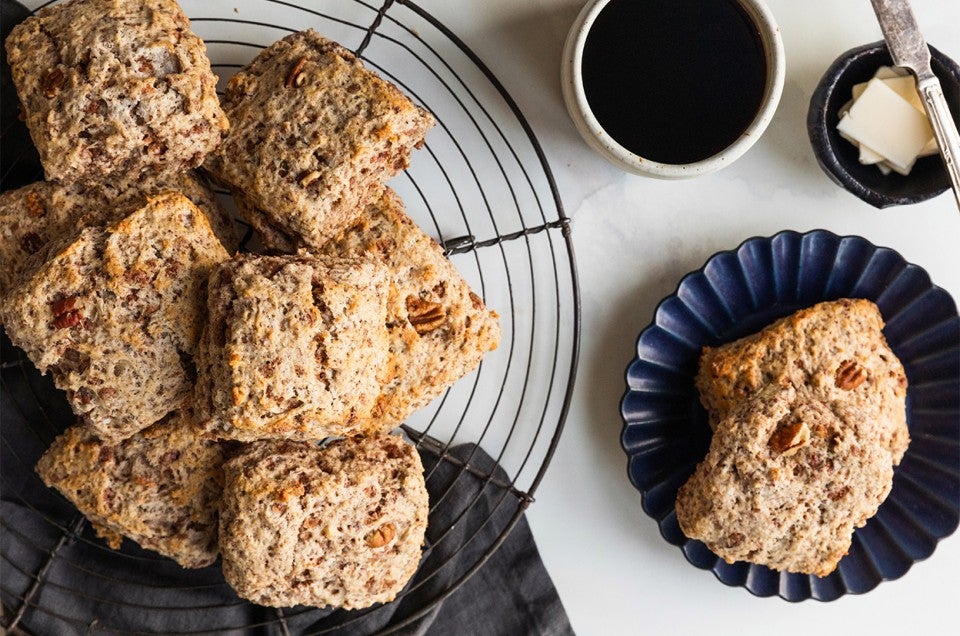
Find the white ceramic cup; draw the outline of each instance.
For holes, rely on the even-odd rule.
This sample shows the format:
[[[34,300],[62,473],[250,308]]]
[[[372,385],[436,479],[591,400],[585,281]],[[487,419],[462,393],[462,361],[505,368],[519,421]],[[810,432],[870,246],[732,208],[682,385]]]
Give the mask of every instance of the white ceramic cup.
[[[621,145],[604,130],[595,117],[587,101],[583,85],[582,68],[583,51],[587,36],[597,17],[611,0],[590,0],[573,23],[565,44],[561,70],[562,91],[566,107],[578,130],[587,143],[611,163],[624,170],[641,175],[663,179],[680,179],[698,176],[716,171],[730,164],[745,153],[758,139],[771,121],[781,96],[785,74],[785,56],[779,28],[766,4],[761,0],[736,0],[756,26],[765,53],[767,82],[759,108],[752,121],[738,139],[717,154],[696,162],[681,164],[661,163],[640,157]]]

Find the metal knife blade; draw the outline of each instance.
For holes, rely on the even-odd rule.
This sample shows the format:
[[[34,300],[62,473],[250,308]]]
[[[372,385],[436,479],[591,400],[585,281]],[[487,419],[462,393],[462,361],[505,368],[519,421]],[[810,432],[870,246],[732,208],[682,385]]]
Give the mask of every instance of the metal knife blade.
[[[925,40],[918,26],[908,0],[871,0],[883,34],[895,65],[911,69],[919,80],[934,75],[930,66],[931,55]]]
[[[910,69],[917,78],[917,87],[939,146],[941,158],[951,183],[958,207],[960,209],[960,135],[943,93],[940,83],[930,67],[931,54],[918,26],[908,0],[871,0],[889,51],[895,65]]]

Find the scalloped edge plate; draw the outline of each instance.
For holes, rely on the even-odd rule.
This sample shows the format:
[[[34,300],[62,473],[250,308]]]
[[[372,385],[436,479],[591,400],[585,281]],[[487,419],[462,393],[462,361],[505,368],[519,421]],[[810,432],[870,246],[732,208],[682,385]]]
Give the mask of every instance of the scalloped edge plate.
[[[867,593],[883,581],[902,577],[914,563],[932,555],[938,541],[956,531],[960,517],[960,318],[951,295],[932,283],[927,273],[890,248],[878,247],[860,236],[839,236],[823,229],[802,234],[792,231],[748,239],[734,250],[715,253],[702,268],[683,277],[674,293],[659,302],[653,322],[637,337],[636,356],[626,370],[627,390],[621,402],[621,444],[628,457],[627,473],[642,497],[644,511],[658,523],[663,538],[680,548],[689,562],[716,575],[724,584],[743,587],[756,596],[777,596],[793,602],[810,598],[829,602],[844,595]],[[693,382],[702,346],[725,343],[755,332],[776,319],[816,303],[845,297],[868,298],[878,305],[886,323],[884,336],[907,370],[907,419],[912,442],[901,464],[895,470],[892,491],[875,516],[854,533],[852,547],[833,573],[825,577],[777,572],[764,566],[742,562],[727,564],[700,542],[687,538],[679,529],[674,506],[677,491],[708,451],[711,434]]]

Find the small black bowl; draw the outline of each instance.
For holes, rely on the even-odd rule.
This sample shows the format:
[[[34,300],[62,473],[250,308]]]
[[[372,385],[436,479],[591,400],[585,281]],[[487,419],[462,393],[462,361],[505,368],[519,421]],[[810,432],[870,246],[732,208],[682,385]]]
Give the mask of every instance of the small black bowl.
[[[807,121],[808,134],[817,160],[821,167],[833,181],[861,199],[878,208],[917,203],[935,197],[950,187],[948,176],[938,154],[918,159],[909,176],[895,174],[883,175],[876,166],[859,163],[859,151],[854,145],[842,138],[836,128],[839,118],[839,109],[853,97],[851,93],[853,85],[870,80],[877,68],[884,65],[891,66],[892,60],[884,42],[877,42],[852,49],[841,55],[825,72],[811,98]],[[933,72],[940,80],[954,120],[960,125],[960,65],[931,46]]]

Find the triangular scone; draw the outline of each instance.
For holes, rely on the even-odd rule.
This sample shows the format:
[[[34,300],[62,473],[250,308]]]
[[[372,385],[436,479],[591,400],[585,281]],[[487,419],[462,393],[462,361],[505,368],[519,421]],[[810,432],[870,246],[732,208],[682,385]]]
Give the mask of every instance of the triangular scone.
[[[763,564],[775,569],[827,576],[850,547],[853,528],[863,526],[889,494],[894,472],[880,423],[849,404],[829,408],[809,391],[772,383],[739,404],[717,424],[708,454],[688,481],[679,490],[676,503],[677,520],[686,536],[702,541],[726,562],[742,561]]]
[[[192,357],[205,319],[205,285],[214,266],[229,256],[201,211],[180,193],[168,193],[149,198],[145,206],[107,228],[93,227],[84,229],[73,239],[49,245],[33,257],[47,261],[8,293],[0,309],[0,317],[12,342],[22,348],[41,372],[52,372],[55,384],[65,391],[72,408],[101,440],[117,442],[152,424],[185,402],[194,386]]]
[[[37,464],[37,472],[47,485],[57,489],[89,519],[100,536],[106,539],[112,548],[119,549],[122,535],[175,560],[184,567],[195,568],[212,564],[217,558],[217,509],[222,488],[222,450],[218,442],[201,438],[188,410],[173,413],[154,425],[117,444],[103,443],[82,426],[73,426],[57,438]]]
[[[113,180],[108,183],[89,185],[63,185],[53,182],[39,182],[0,194],[0,297],[22,277],[29,274],[30,256],[44,248],[48,243],[67,238],[86,227],[104,225],[119,220],[146,204],[148,197],[171,191],[183,193],[205,214],[214,232],[230,253],[236,252],[238,242],[233,222],[216,200],[215,195],[201,178],[192,171],[176,174],[150,175],[131,181]]]
[[[496,312],[487,309],[482,299],[471,290],[436,242],[426,234],[405,214],[402,201],[387,187],[380,199],[368,207],[354,225],[329,242],[322,250],[325,254],[354,257],[369,253],[384,263],[392,276],[387,311],[387,323],[390,351],[384,385],[375,414],[385,432],[397,426],[412,413],[443,393],[447,388],[478,365],[484,355],[497,347],[501,333]]]
[[[728,416],[737,405],[767,385],[788,382],[807,389],[830,405],[839,405],[862,411],[882,424],[884,444],[889,450],[895,465],[899,463],[909,443],[905,404],[907,381],[903,366],[891,350],[882,333],[884,323],[876,304],[864,299],[841,299],[815,305],[779,320],[755,334],[715,348],[704,347],[696,380],[702,403],[709,413],[711,426]]]
[[[378,196],[385,180],[407,167],[409,154],[422,143],[435,118],[404,95],[398,88],[369,69],[350,51],[310,29],[289,35],[262,50],[253,61],[230,78],[222,104],[230,121],[230,130],[223,144],[206,159],[205,168],[247,203],[238,206],[257,229],[271,228],[262,238],[268,248],[288,251],[293,247],[317,247],[350,224],[362,208]]]
[[[219,145],[229,126],[216,94],[217,77],[213,74],[204,41],[191,30],[190,22],[176,0],[78,0],[46,4],[12,30],[5,42],[7,57],[26,121],[48,179],[62,183],[95,182],[117,179],[136,179],[151,172],[179,172],[200,165],[206,154]]]
[[[331,606],[354,609],[392,601],[415,573],[420,562],[428,516],[429,504],[421,460],[415,448],[396,435],[336,440],[323,447],[311,443],[284,441],[261,441],[245,445],[243,451],[224,465],[225,483],[219,537],[224,576],[240,597],[261,605],[284,608],[298,605]]]
[[[198,376],[196,396],[197,415],[217,437],[247,441],[262,439],[290,439],[311,440],[375,432],[370,417],[380,391],[380,380],[388,356],[387,315],[388,274],[382,264],[368,257],[342,258],[309,255],[269,256],[242,254],[220,265],[210,278],[208,296],[208,321],[196,358]]]

